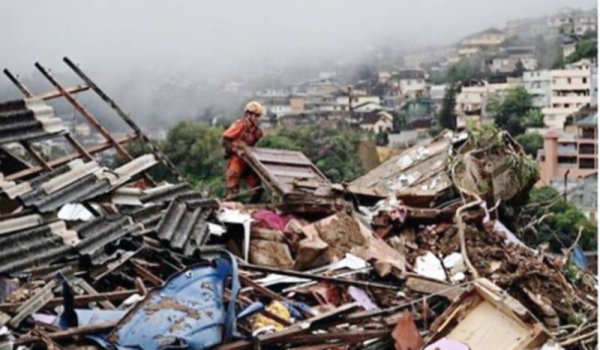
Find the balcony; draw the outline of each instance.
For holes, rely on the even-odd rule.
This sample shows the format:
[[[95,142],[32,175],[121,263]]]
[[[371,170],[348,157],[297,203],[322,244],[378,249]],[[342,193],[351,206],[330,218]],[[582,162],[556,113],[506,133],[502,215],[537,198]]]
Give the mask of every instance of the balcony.
[[[587,83],[575,82],[570,84],[566,83],[560,83],[552,84],[551,86],[551,90],[554,91],[589,91],[590,89],[590,85],[589,80]]]
[[[570,104],[568,105],[586,104],[591,102],[591,96],[587,95],[572,95],[568,96],[551,96],[551,103],[554,104]]]
[[[557,152],[558,155],[561,156],[576,156],[578,153],[577,148],[573,146],[559,146]]]

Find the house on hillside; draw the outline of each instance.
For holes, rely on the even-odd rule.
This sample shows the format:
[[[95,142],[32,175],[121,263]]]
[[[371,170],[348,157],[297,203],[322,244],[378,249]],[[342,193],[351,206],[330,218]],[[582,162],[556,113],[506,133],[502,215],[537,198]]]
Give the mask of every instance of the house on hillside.
[[[523,84],[529,94],[532,95],[532,106],[538,108],[544,108],[550,106],[550,71],[546,70],[540,70],[536,71],[528,71],[523,73]]]
[[[581,36],[585,35],[589,33],[597,31],[597,19],[598,15],[597,13],[597,9],[593,9],[589,11],[584,11],[576,14],[573,21],[574,25],[574,34]]]
[[[553,179],[564,179],[565,175],[569,178],[576,178],[583,177],[597,172],[598,166],[598,154],[597,143],[598,139],[597,128],[597,113],[589,116],[575,123],[578,129],[577,134],[570,134],[558,129],[552,129],[544,134],[544,143],[543,150],[539,150],[537,158],[540,169],[540,184],[549,185]]]
[[[461,46],[466,47],[492,47],[501,45],[507,38],[507,35],[502,31],[494,28],[490,28],[481,32],[466,37],[461,40]]]
[[[400,99],[415,99],[428,96],[429,85],[426,80],[427,78],[425,71],[418,69],[405,69],[392,73],[390,80],[390,86],[392,94]]]
[[[577,43],[579,42],[579,38],[573,35],[565,35],[567,36],[563,36],[562,47],[563,59],[565,59],[575,52],[576,51]]]
[[[361,129],[376,133],[383,132],[391,132],[393,128],[393,117],[390,113],[383,111],[371,111],[362,115],[360,119],[359,125]]]
[[[567,177],[566,188],[564,179],[556,179],[552,180],[551,184],[555,189],[561,193],[565,190],[567,191],[567,201],[573,205],[587,216],[590,221],[596,222],[597,218],[597,203],[598,181],[598,172],[594,172],[590,174],[579,178]]]
[[[578,111],[581,108],[591,104],[592,86],[592,75],[594,63],[589,60],[585,59],[561,69],[550,71],[550,88],[551,92],[550,101],[550,106],[541,110],[544,115],[544,123],[548,126],[554,128],[562,129],[567,116]]]
[[[536,57],[535,48],[527,46],[528,47],[509,47],[501,48],[498,54],[492,58],[487,60],[486,63],[490,71],[496,73],[505,73],[514,72],[517,68],[519,61],[523,66],[524,70],[529,71],[537,69],[538,65],[538,61]]]
[[[540,17],[538,18],[526,18],[513,20],[506,22],[504,32],[509,36],[517,36],[525,38],[533,38],[548,33],[548,27],[546,21],[544,17]]]

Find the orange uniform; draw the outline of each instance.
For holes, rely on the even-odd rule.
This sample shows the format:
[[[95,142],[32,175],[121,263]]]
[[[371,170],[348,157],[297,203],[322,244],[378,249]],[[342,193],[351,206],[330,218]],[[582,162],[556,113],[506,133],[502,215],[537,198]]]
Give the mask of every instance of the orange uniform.
[[[247,118],[242,118],[229,127],[223,134],[224,141],[231,143],[232,152],[228,156],[226,173],[225,174],[225,180],[227,192],[227,199],[238,194],[241,180],[245,182],[247,186],[253,189],[253,194],[251,202],[255,202],[259,200],[263,192],[262,188],[258,188],[261,183],[260,179],[256,173],[251,169],[237,152],[242,149],[244,145],[250,146],[254,146],[264,135],[261,129],[254,123]]]

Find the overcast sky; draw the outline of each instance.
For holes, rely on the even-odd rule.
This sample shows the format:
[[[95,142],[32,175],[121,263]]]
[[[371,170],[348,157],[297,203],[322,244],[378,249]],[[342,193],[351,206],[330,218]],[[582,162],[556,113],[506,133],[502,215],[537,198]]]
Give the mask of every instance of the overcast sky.
[[[31,70],[34,62],[38,60],[52,66],[59,65],[62,57],[66,55],[88,67],[92,65],[110,69],[119,61],[124,65],[141,64],[163,67],[180,67],[211,71],[234,65],[243,65],[245,61],[263,60],[267,54],[272,59],[304,59],[316,56],[326,56],[350,49],[360,50],[366,46],[387,43],[399,45],[438,44],[451,43],[461,37],[491,26],[501,27],[509,19],[555,13],[560,8],[567,6],[587,9],[595,6],[595,0],[426,0],[420,1],[398,0],[394,1],[378,0],[301,0],[177,1],[137,0],[117,1],[75,0],[57,1],[37,0],[0,0],[0,68],[7,67],[18,71]]]
[[[325,59],[331,63],[355,55],[370,58],[370,48],[377,49],[384,45],[393,50],[455,43],[460,38],[490,27],[503,28],[506,21],[511,19],[549,15],[566,6],[587,9],[595,7],[595,0],[335,0],[241,0],[235,1],[161,0],[0,0],[0,70],[6,67],[31,84],[46,84],[32,65],[37,61],[56,72],[68,72],[61,59],[67,55],[78,64],[127,109],[142,119],[171,118],[201,110],[221,97],[219,89],[210,88],[214,95],[193,93],[194,98],[184,97],[176,90],[186,84],[195,87],[212,85],[207,82],[248,77],[258,67],[259,71],[278,72],[275,68],[284,64],[287,68],[310,64],[321,69],[320,63]],[[21,96],[4,76],[0,77],[0,100]],[[156,85],[164,84],[165,79],[173,82],[170,95]],[[33,91],[50,90],[35,85]],[[74,82],[61,80],[66,85]],[[232,104],[224,99],[221,104]]]

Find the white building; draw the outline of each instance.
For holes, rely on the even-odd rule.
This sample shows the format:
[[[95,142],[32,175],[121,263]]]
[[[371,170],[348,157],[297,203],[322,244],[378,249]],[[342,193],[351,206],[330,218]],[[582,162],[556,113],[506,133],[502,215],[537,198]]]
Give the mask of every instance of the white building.
[[[592,83],[591,79],[592,67],[592,63],[586,59],[571,65],[564,69],[550,71],[550,77],[551,81],[550,86],[551,91],[550,100],[550,106],[542,110],[545,124],[550,127],[562,129],[567,116],[577,111],[582,107],[591,103],[591,89]]]
[[[255,92],[255,96],[258,98],[266,99],[285,98],[289,98],[290,96],[290,91],[287,89],[280,89],[270,88],[272,89],[267,89],[259,90]]]
[[[503,98],[509,90],[522,85],[522,79],[518,78],[507,78],[504,82],[490,83],[486,81],[478,81],[462,87],[460,92],[456,97],[456,104],[455,109],[458,115],[471,114],[477,111],[481,111],[482,116],[486,117],[486,108],[490,98],[493,94]]]
[[[273,114],[279,117],[280,116],[290,114],[292,113],[292,110],[291,105],[287,104],[288,105],[282,104],[270,104],[264,106],[267,114]]]
[[[404,99],[414,99],[424,97],[428,95],[429,84],[426,80],[426,75],[423,70],[411,69],[407,69],[392,73],[390,80],[391,86],[395,95],[403,98]]]
[[[539,108],[550,107],[550,71],[546,70],[542,70],[540,71],[530,71],[524,72],[523,77],[523,84],[529,94],[533,95],[532,104],[535,107]]]
[[[536,57],[534,47],[507,47],[502,49],[497,56],[487,61],[490,71],[497,73],[507,73],[515,71],[519,62],[521,62],[525,70],[535,70],[538,66],[538,61]]]
[[[372,112],[363,117],[360,123],[360,127],[364,130],[370,131],[375,133],[387,131],[388,132],[392,131],[393,127],[393,116],[385,111],[381,111],[377,112]]]
[[[590,32],[593,32],[597,30],[597,10],[589,10],[591,11],[586,11],[578,14],[574,16],[574,33],[577,35],[584,35]]]
[[[440,85],[432,85],[430,88],[430,98],[435,102],[440,102],[444,99],[446,92],[448,89],[448,85],[446,84],[442,84]]]
[[[379,96],[372,96],[366,95],[368,96],[353,96],[352,101],[352,107],[354,108],[368,104],[371,106],[380,106],[377,108],[381,108],[381,100]],[[349,110],[349,100],[348,96],[337,96],[335,104],[338,110],[344,111]]]
[[[471,112],[476,111],[483,110],[487,101],[488,95],[488,91],[487,82],[478,82],[468,85],[470,86],[463,86],[460,92],[456,96],[456,106],[455,108],[458,114],[463,114],[467,112]]]

